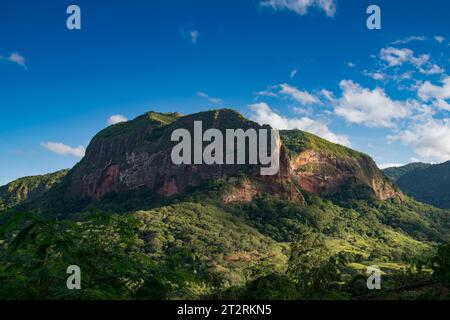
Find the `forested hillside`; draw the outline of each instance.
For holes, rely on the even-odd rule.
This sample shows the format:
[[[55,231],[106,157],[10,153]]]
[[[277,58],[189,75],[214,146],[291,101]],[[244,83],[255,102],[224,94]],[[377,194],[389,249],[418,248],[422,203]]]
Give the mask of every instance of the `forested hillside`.
[[[385,169],[385,173],[389,176],[398,175],[398,177],[395,181],[401,190],[417,200],[442,208],[450,208],[450,162],[434,165],[420,164],[413,164],[398,168]]]
[[[70,171],[33,179],[37,181],[53,181],[47,191],[12,202],[0,214],[0,298],[5,299],[180,299],[237,299],[361,299],[370,294],[366,286],[366,267],[378,265],[383,273],[383,290],[376,293],[375,298],[414,298],[446,297],[450,269],[448,257],[449,212],[416,201],[404,194],[379,170],[369,156],[298,130],[281,132],[281,173],[272,177],[260,177],[253,168],[246,166],[235,170],[191,165],[176,169],[169,162],[158,166],[154,159],[165,159],[170,146],[164,144],[169,129],[191,125],[194,119],[202,119],[221,129],[231,122],[235,127],[255,125],[233,111],[220,110],[187,116],[149,113],[131,122],[113,126],[95,136],[88,150],[87,157]],[[66,290],[66,267],[78,264],[83,274],[83,290]],[[420,292],[400,291],[393,289],[419,282],[428,284]],[[11,199],[17,190],[9,187],[3,197]],[[191,180],[173,176],[185,170]],[[168,194],[166,182],[176,192]]]

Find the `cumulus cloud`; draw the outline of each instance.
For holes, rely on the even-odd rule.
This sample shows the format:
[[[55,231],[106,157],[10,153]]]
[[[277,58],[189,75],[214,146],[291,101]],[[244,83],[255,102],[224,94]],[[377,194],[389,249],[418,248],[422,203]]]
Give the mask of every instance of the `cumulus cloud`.
[[[85,155],[85,148],[81,145],[77,147],[72,147],[63,143],[59,142],[43,142],[42,146],[52,152],[62,155],[66,156],[70,155],[81,158]]]
[[[413,55],[413,51],[409,49],[399,49],[392,47],[387,47],[389,48],[385,48],[381,49],[381,54],[380,52],[381,59],[387,62],[389,66],[396,66],[401,65],[409,60]]]
[[[447,77],[442,80],[442,86],[437,86],[433,84],[429,81],[426,81],[419,86],[417,91],[418,97],[422,100],[426,102],[432,102],[436,106],[442,109],[450,110],[449,102],[445,101],[450,99],[450,77]]]
[[[405,63],[410,63],[417,67],[421,67],[429,61],[430,57],[429,55],[425,54],[418,56],[416,56],[412,50],[405,48],[401,49],[393,47],[388,47],[386,48],[382,48],[380,54],[381,59],[387,63],[389,67],[399,66]]]
[[[218,98],[211,97],[207,94],[203,92],[197,92],[197,95],[200,97],[207,99],[210,103],[215,104],[221,104],[223,102],[222,99]]]
[[[388,142],[400,141],[406,145],[411,146],[420,157],[432,162],[436,161],[440,162],[450,160],[450,120],[448,119],[439,120],[435,119],[431,119],[422,123],[416,124],[411,128],[396,135],[388,136]]]
[[[107,122],[109,125],[113,125],[119,123],[128,121],[128,120],[125,116],[118,114],[117,115],[113,115],[108,118]]]
[[[407,117],[410,113],[411,106],[409,102],[396,101],[387,96],[384,90],[378,87],[372,90],[365,88],[350,80],[341,80],[340,85],[342,92],[342,97],[335,101],[335,113],[351,123],[363,124],[369,127],[394,127],[393,120]]]
[[[267,103],[257,103],[249,106],[252,112],[250,118],[261,125],[266,124],[270,125],[274,128],[282,130],[283,129],[297,129],[309,132],[328,140],[339,144],[349,146],[351,145],[349,139],[344,135],[338,135],[334,133],[328,128],[327,124],[320,121],[311,119],[307,117],[297,118],[289,118],[281,115],[273,111]]]
[[[444,73],[444,69],[430,61],[430,54],[415,55],[413,51],[406,48],[400,49],[392,47],[387,48],[382,48],[380,54],[381,60],[387,63],[387,67],[398,67],[403,65],[407,63],[412,65],[417,68],[420,73],[427,75],[431,75],[440,74]]]
[[[334,17],[336,12],[336,0],[265,0],[261,2],[261,6],[274,8],[272,9],[277,10],[287,10],[292,11],[300,15],[304,15],[308,14],[309,10],[312,8],[324,11],[328,17]]]

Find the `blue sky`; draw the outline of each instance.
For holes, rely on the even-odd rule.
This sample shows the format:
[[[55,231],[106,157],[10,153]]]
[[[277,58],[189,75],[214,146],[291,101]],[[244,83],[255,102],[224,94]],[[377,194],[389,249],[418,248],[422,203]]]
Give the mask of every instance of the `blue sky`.
[[[281,128],[297,128],[309,131],[369,154],[381,165],[406,163],[416,161],[442,162],[450,159],[450,23],[448,17],[450,2],[439,0],[391,1],[331,0],[147,1],[42,1],[5,0],[0,3],[0,108],[2,115],[0,130],[0,185],[22,176],[45,173],[72,166],[79,160],[94,134],[112,122],[133,118],[149,110],[188,113],[230,106],[251,118]],[[366,29],[366,7],[375,3],[381,7],[382,30]],[[81,7],[81,30],[68,30],[66,26],[66,9],[71,3]]]

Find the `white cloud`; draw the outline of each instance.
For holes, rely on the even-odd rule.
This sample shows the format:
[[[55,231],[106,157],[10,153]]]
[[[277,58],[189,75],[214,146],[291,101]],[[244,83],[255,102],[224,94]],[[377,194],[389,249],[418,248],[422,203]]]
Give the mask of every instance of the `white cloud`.
[[[401,49],[390,47],[381,49],[380,56],[382,60],[386,62],[388,67],[397,67],[402,65],[408,63],[414,66],[418,69],[420,73],[428,75],[441,74],[445,71],[439,66],[430,62],[430,54],[415,55],[413,50],[405,48]]]
[[[290,78],[292,79],[297,75],[298,71],[297,69],[293,69],[290,73]]]
[[[412,36],[402,39],[398,40],[393,42],[392,44],[396,45],[397,44],[406,44],[413,41],[423,41],[427,40],[427,38],[423,36]]]
[[[278,97],[282,96],[287,97],[292,100],[304,106],[307,106],[317,104],[322,104],[321,97],[323,97],[328,100],[332,100],[332,92],[324,89],[316,93],[311,93],[306,90],[301,90],[297,88],[286,83],[282,83],[284,84],[270,86],[264,90],[254,94],[258,96],[271,97]]]
[[[333,101],[334,99],[333,92],[330,91],[326,89],[322,89],[320,92],[321,94],[325,99],[329,101]]]
[[[349,68],[353,68],[357,65],[355,63],[351,62],[347,62],[346,64]]]
[[[373,79],[378,80],[383,80],[385,77],[385,75],[381,73],[377,72],[372,74]]]
[[[439,120],[435,119],[431,119],[426,122],[414,125],[411,129],[406,130],[396,135],[387,137],[389,142],[400,141],[405,144],[412,147],[420,157],[429,161],[436,161],[440,162],[450,160],[450,120],[448,119]]]
[[[195,45],[197,43],[200,36],[200,34],[198,30],[181,30],[181,33],[184,38],[188,40],[191,44]]]
[[[264,91],[255,92],[254,94],[258,96],[267,97],[277,97],[277,94],[272,91],[266,90],[262,90]]]
[[[372,90],[365,88],[350,80],[341,80],[340,85],[342,92],[342,97],[335,101],[335,113],[352,123],[363,124],[369,127],[394,127],[393,120],[407,117],[410,113],[410,104],[406,102],[395,101],[388,97],[383,89],[377,87]]]
[[[217,104],[221,104],[223,102],[222,99],[210,97],[209,95],[203,92],[197,92],[197,95],[200,97],[207,99],[210,103]]]
[[[9,61],[17,64],[25,68],[26,70],[26,63],[25,58],[21,55],[19,53],[15,52],[16,53],[11,53],[7,59]]]
[[[430,57],[427,53],[419,56],[415,56],[412,50],[406,48],[400,49],[392,47],[389,47],[381,49],[380,56],[383,61],[387,62],[388,66],[391,67],[403,65],[405,63],[410,63],[417,67],[420,67],[429,62]]]
[[[423,100],[427,101],[434,98],[445,99],[450,99],[450,77],[447,77],[441,81],[443,85],[439,86],[433,85],[430,81],[426,81],[419,87],[418,92],[418,96]]]
[[[191,42],[194,44],[196,44],[200,35],[198,31],[197,30],[193,30],[189,32],[189,34],[191,38]]]
[[[381,54],[380,52],[381,59],[387,62],[389,66],[397,66],[401,65],[411,59],[411,58],[414,54],[413,50],[407,49],[399,49],[392,47],[387,47],[389,48],[385,48],[381,49]]]
[[[450,111],[450,104],[445,101],[450,99],[450,77],[447,77],[442,80],[442,86],[433,85],[430,81],[426,81],[419,86],[417,91],[418,97],[422,100],[426,102],[433,102],[433,104],[439,108],[444,109]]]
[[[433,102],[433,106],[437,107],[438,108],[443,110],[450,111],[450,104],[444,100],[442,99],[437,99]]]
[[[384,80],[386,77],[386,75],[380,72],[374,72],[364,71],[363,74],[375,80],[380,81]]]
[[[81,145],[75,148],[59,142],[44,142],[46,143],[42,143],[42,146],[52,152],[65,156],[70,155],[81,158],[85,155],[85,148]]]
[[[407,71],[399,74],[394,74],[392,77],[392,79],[397,81],[408,80],[412,78],[413,72],[411,71]]]
[[[430,57],[430,55],[428,54],[423,54],[417,57],[415,56],[412,57],[410,62],[417,67],[420,67],[428,63],[429,63]]]
[[[265,0],[261,2],[262,6],[270,7],[276,10],[287,10],[292,11],[300,15],[304,15],[308,14],[310,8],[322,10],[330,17],[334,17],[336,10],[336,0]]]
[[[424,74],[429,75],[440,74],[444,73],[444,70],[439,66],[435,64],[431,64],[424,68],[420,68],[419,71]]]
[[[406,164],[394,163],[386,163],[378,164],[377,162],[377,167],[378,165],[379,169],[383,170],[387,168],[396,167],[401,167],[405,165]]]
[[[113,125],[119,123],[128,121],[128,120],[125,116],[118,114],[117,115],[113,115],[108,118],[107,122],[109,125]]]
[[[434,38],[437,42],[441,44],[442,43],[446,40],[445,39],[443,36],[435,36]]]
[[[272,110],[267,103],[257,103],[257,104],[248,105],[252,112],[250,118],[261,125],[268,124],[277,129],[297,129],[309,132],[319,136],[332,142],[348,146],[351,146],[349,139],[343,135],[338,135],[332,132],[325,123],[305,117],[299,118],[290,118],[280,115]]]
[[[288,96],[295,101],[303,105],[308,105],[320,103],[320,99],[318,98],[314,95],[306,91],[299,90],[298,88],[291,86],[287,84],[281,84],[279,87],[281,88],[279,92],[280,94]]]

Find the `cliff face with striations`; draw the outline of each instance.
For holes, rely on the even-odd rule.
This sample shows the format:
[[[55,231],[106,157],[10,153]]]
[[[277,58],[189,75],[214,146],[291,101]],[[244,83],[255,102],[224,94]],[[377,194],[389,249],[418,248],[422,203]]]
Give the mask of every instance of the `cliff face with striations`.
[[[397,189],[378,168],[375,163],[369,156],[340,145],[335,144],[308,133],[297,130],[281,131],[282,140],[284,144],[290,152],[290,173],[292,178],[303,190],[323,196],[326,196],[341,192],[349,188],[364,188],[379,199],[384,200],[395,198],[400,199],[404,196]]]
[[[86,151],[85,158],[72,170],[69,192],[71,196],[98,199],[109,193],[142,188],[146,188],[157,192],[165,196],[171,196],[184,192],[190,188],[198,186],[207,181],[236,175],[259,176],[259,165],[175,165],[171,159],[172,148],[179,142],[171,142],[171,134],[176,129],[183,128],[193,133],[193,121],[202,121],[204,129],[215,128],[219,129],[223,132],[228,129],[262,128],[232,110],[220,110],[218,111],[205,112],[183,117],[177,114],[162,114],[150,112],[132,121],[115,125],[104,130],[94,137]],[[283,178],[287,173],[287,167],[281,169],[277,176],[271,177],[271,181]],[[204,142],[205,147],[210,142]]]
[[[338,157],[334,155],[323,152],[311,150],[307,150],[291,158],[291,173],[296,182],[306,191],[324,196],[339,192],[343,186],[356,185],[366,186],[370,188],[379,199],[384,200],[399,196],[399,194],[392,185],[378,170],[373,162],[365,157],[353,158]]]
[[[86,155],[80,163],[75,166],[70,174],[68,192],[71,197],[77,197],[99,199],[110,193],[146,188],[166,196],[171,196],[179,194],[201,185],[207,181],[234,176],[243,176],[253,178],[253,182],[247,182],[224,198],[224,202],[239,201],[249,201],[255,196],[262,193],[270,193],[294,200],[302,200],[301,189],[324,196],[339,192],[343,186],[360,185],[370,189],[380,200],[401,196],[378,169],[373,161],[367,156],[342,146],[336,145],[312,135],[297,130],[281,132],[280,172],[274,176],[260,176],[260,165],[174,165],[171,159],[171,149],[179,142],[171,142],[171,133],[178,128],[185,128],[193,134],[193,121],[202,120],[203,129],[216,128],[223,132],[227,129],[263,128],[257,124],[248,120],[235,111],[225,109],[184,116],[173,113],[160,113],[150,112],[131,121],[110,126],[95,136],[86,151]],[[210,142],[203,142],[205,147]]]

